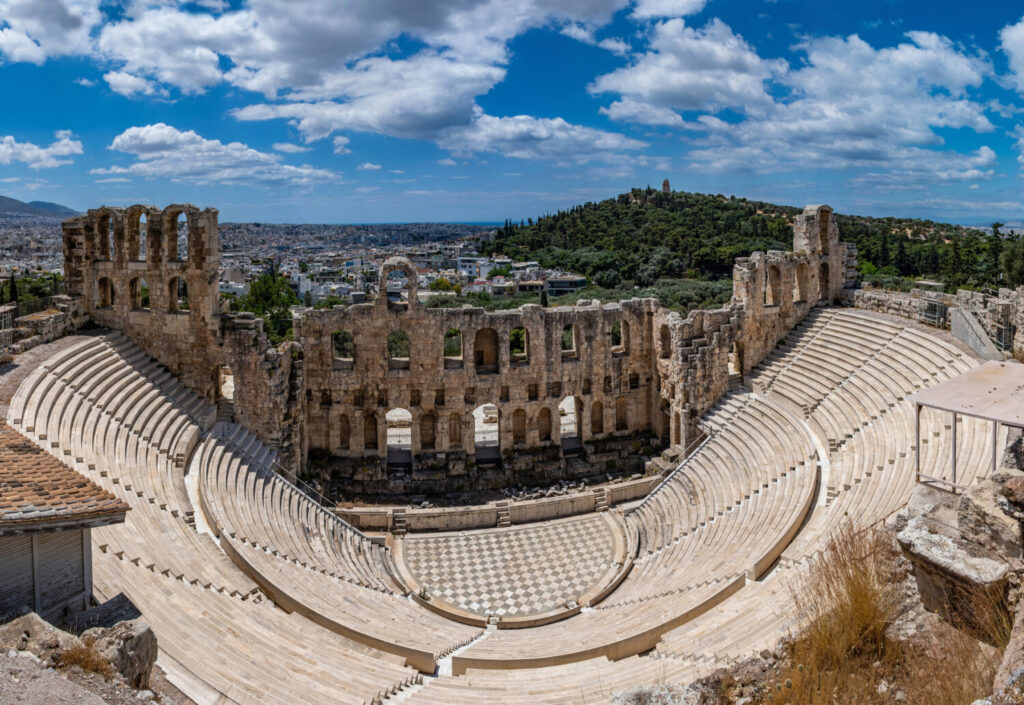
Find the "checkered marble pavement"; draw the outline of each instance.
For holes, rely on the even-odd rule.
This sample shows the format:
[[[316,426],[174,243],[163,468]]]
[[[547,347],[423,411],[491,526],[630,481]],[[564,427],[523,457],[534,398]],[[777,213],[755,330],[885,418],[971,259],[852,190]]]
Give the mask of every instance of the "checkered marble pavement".
[[[403,551],[407,568],[432,596],[463,610],[483,615],[522,616],[537,614],[564,607],[566,601],[577,601],[614,563],[614,538],[608,523],[598,514],[584,518],[530,525],[428,536],[405,536]]]

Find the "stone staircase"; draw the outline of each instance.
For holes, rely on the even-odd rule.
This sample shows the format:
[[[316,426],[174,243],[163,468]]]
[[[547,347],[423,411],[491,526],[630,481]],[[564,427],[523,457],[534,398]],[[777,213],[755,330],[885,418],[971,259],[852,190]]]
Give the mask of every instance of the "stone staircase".
[[[510,504],[508,500],[497,504],[497,527],[507,527],[511,525],[510,516]]]

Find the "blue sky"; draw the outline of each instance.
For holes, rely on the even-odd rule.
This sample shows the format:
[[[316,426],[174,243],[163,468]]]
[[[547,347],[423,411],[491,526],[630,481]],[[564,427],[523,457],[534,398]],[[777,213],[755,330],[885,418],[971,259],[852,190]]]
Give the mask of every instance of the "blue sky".
[[[230,0],[0,0],[0,194],[27,200],[55,201],[80,209],[110,204],[191,202],[221,208],[222,220],[305,222],[495,221],[530,217],[670,178],[674,189],[739,195],[795,205],[826,202],[844,212],[928,217],[970,224],[1024,220],[1024,5],[1008,2],[809,2],[794,0],[399,0]]]

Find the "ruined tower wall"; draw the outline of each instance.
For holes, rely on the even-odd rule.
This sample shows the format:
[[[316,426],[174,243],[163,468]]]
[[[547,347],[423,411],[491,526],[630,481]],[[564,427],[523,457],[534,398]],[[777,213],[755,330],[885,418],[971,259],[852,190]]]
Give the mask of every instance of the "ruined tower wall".
[[[283,464],[293,471],[303,459],[301,396],[291,388],[301,384],[301,364],[293,364],[292,355],[273,349],[263,331],[262,322],[245,315],[222,315],[219,306],[218,212],[214,209],[201,210],[189,204],[175,204],[161,210],[147,205],[95,209],[63,223],[66,289],[95,324],[121,330],[210,404],[217,403],[220,366],[229,366],[234,374],[236,418],[266,442],[280,448]],[[178,217],[184,215],[187,237],[183,246],[179,246]]]

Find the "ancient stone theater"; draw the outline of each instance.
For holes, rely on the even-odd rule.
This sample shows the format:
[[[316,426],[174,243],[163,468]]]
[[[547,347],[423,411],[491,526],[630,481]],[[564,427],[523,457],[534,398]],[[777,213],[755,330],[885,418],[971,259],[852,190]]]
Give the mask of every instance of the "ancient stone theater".
[[[185,205],[97,209],[65,222],[66,326],[79,329],[51,344],[52,353],[27,375],[11,401],[6,423],[130,507],[124,523],[91,528],[94,599],[126,593],[158,635],[160,663],[173,683],[200,705],[238,703],[603,703],[630,685],[689,682],[720,666],[773,647],[797,617],[790,586],[829,538],[844,525],[872,526],[902,508],[921,474],[965,487],[990,471],[999,424],[919,407],[911,395],[979,366],[978,356],[941,329],[879,311],[878,300],[853,289],[856,251],[843,242],[829,206],[809,206],[793,220],[793,251],[758,252],[735,261],[732,299],[722,308],[679,315],[650,298],[509,310],[427,308],[418,297],[415,268],[403,257],[385,261],[378,281],[405,281],[405,295],[323,310],[292,308],[294,339],[273,347],[259,318],[223,308],[218,295],[218,213]],[[340,506],[328,499],[494,492],[524,486],[558,490],[452,507],[379,502]],[[187,241],[178,246],[180,219],[187,223]]]

